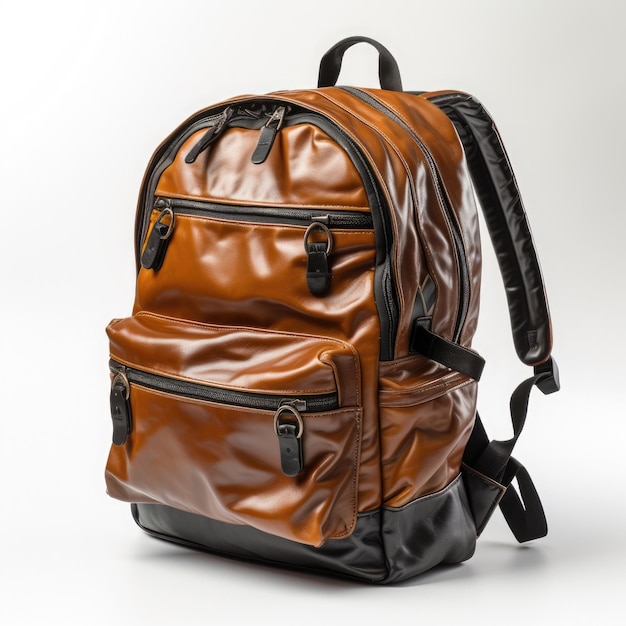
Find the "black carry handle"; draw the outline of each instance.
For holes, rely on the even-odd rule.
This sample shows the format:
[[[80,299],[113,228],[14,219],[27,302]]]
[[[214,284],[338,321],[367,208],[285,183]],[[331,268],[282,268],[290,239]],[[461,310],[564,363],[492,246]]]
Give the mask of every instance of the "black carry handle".
[[[544,284],[537,255],[521,197],[513,171],[499,134],[491,117],[478,100],[467,94],[456,92],[434,95],[429,100],[438,106],[449,118],[456,128],[464,147],[472,180],[481,205],[490,236],[494,247],[505,287],[515,348],[520,360],[528,365],[537,367],[549,360],[552,347],[551,322]],[[546,392],[550,384],[544,382],[540,388]]]
[[[362,36],[353,36],[341,40],[327,51],[321,59],[318,80],[318,87],[330,87],[335,85],[340,73],[343,57],[345,53],[349,48],[358,43],[367,43],[376,48],[379,53],[379,76],[381,88],[387,90],[402,91],[402,84],[398,64],[388,49],[378,42],[370,38]]]

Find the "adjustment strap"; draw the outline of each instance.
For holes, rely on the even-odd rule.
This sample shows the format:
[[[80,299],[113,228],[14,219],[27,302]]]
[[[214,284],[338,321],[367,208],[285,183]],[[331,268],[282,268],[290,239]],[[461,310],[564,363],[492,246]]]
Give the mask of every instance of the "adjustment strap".
[[[521,492],[517,492],[513,485],[509,483],[499,505],[506,521],[517,540],[521,543],[546,536],[548,531],[547,522],[541,501],[528,472],[525,467],[515,459],[511,458],[509,464],[517,466],[512,478],[516,478]]]
[[[410,345],[410,351],[420,353],[428,358],[465,375],[477,381],[481,378],[485,363],[484,359],[477,353],[460,345],[447,340],[421,325],[422,319],[417,319],[414,325]]]
[[[513,431],[513,437],[507,440],[497,440],[489,441],[480,418],[477,414],[475,426],[465,451],[463,461],[472,473],[468,491],[479,533],[484,528],[495,506],[498,502],[504,516],[515,537],[520,543],[545,536],[547,532],[547,523],[540,499],[528,472],[522,464],[511,456],[515,445],[523,429],[526,419],[530,394],[535,385],[542,390],[547,387],[558,386],[558,370],[554,361],[550,359],[552,369],[545,368],[523,382],[516,388],[511,397],[510,408]],[[476,474],[502,487],[504,494],[495,492],[490,506],[485,500],[485,489],[475,479]],[[516,477],[521,492],[519,494],[511,483]]]

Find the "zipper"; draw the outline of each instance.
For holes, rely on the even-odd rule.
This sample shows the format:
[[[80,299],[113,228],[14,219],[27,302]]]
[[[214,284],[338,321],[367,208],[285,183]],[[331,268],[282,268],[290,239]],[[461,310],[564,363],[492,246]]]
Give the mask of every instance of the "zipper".
[[[208,216],[244,222],[292,224],[308,226],[303,236],[304,250],[307,257],[306,280],[310,292],[317,297],[326,296],[331,286],[332,275],[328,258],[333,246],[333,237],[329,228],[354,229],[372,229],[373,223],[371,215],[355,211],[344,210],[322,212],[318,209],[297,209],[286,207],[261,207],[219,204],[207,201],[157,197],[153,209],[161,211],[150,232],[141,259],[142,268],[158,271],[162,265],[170,239],[175,226],[175,216],[179,214]]]
[[[254,101],[240,104],[233,115],[230,110],[231,106],[216,112],[212,109],[205,109],[193,116],[180,126],[163,141],[153,156],[148,166],[141,189],[138,205],[138,213],[135,225],[135,243],[137,272],[141,266],[141,249],[148,226],[153,195],[160,177],[164,171],[173,161],[177,153],[188,138],[198,131],[208,127],[206,135],[217,125],[222,125],[218,138],[228,126],[240,123],[255,122],[263,118],[266,113],[267,104]],[[228,116],[228,123],[219,123]],[[208,148],[213,141],[209,141],[204,149]],[[195,155],[196,159],[200,152]]]
[[[235,106],[228,106],[222,113],[208,130],[185,157],[185,162],[188,164],[194,163],[199,155],[204,151],[208,149],[211,144],[215,142],[224,131],[228,123],[234,115],[236,110]]]
[[[327,411],[339,408],[338,393],[288,395],[282,394],[264,394],[229,390],[207,385],[185,381],[129,367],[111,359],[109,363],[112,376],[110,401],[113,426],[112,440],[114,445],[124,445],[133,430],[133,421],[130,397],[131,393],[131,383],[179,397],[214,402],[225,405],[274,411],[273,428],[277,438],[282,472],[289,477],[295,477],[303,471],[304,465],[302,439],[305,428],[302,413]]]
[[[288,115],[283,118],[281,128],[308,123],[318,127],[346,151],[362,179],[370,204],[373,228],[376,234],[376,262],[374,288],[381,329],[379,358],[383,361],[392,360],[395,354],[395,340],[399,317],[398,294],[393,265],[393,229],[390,212],[380,185],[360,148],[344,130],[328,117],[299,106],[296,112],[291,103],[283,106],[292,107]],[[141,252],[148,228],[155,190],[159,179],[164,170],[172,163],[175,156],[185,141],[198,130],[212,126],[224,115],[225,108],[213,114],[211,108],[200,112],[173,133],[158,149],[149,165],[141,191],[135,234],[137,269],[141,268]],[[264,102],[254,101],[240,104],[237,111],[223,127],[244,126],[250,128],[256,127],[267,114],[269,106],[274,111],[281,106],[280,101],[270,100]]]
[[[251,158],[252,163],[257,164],[262,164],[268,157],[275,139],[283,124],[285,115],[287,111],[287,107],[283,106],[279,106],[272,114],[262,129],[257,145]]]
[[[111,359],[109,365],[114,381],[126,379],[127,383],[132,383],[155,390],[186,398],[215,402],[221,404],[272,411],[278,411],[281,406],[292,402],[299,412],[318,412],[334,410],[339,408],[338,393],[288,395],[282,394],[264,394],[252,392],[230,390],[212,386],[177,379],[129,367]],[[126,389],[127,395],[131,394],[130,389]]]
[[[173,198],[155,197],[154,208],[163,212],[169,209],[175,214],[203,216],[208,216],[225,219],[266,223],[278,222],[287,224],[308,225],[314,222],[321,222],[330,228],[347,229],[373,229],[373,221],[370,214],[350,210],[330,211],[315,208],[267,207],[224,204],[207,201]]]
[[[341,89],[349,93],[385,115],[407,131],[420,148],[426,159],[432,172],[439,203],[445,215],[452,234],[452,240],[456,252],[460,287],[459,306],[453,334],[453,341],[458,343],[469,307],[470,289],[469,271],[467,264],[467,259],[460,230],[454,212],[447,198],[438,168],[432,155],[425,144],[410,126],[391,109],[362,90],[352,87],[342,87]]]

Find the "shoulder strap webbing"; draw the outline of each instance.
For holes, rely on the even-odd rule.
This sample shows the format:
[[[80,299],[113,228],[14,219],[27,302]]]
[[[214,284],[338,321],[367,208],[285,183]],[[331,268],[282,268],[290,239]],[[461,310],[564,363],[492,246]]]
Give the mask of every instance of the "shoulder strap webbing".
[[[534,367],[534,375],[521,383],[512,394],[510,406],[514,435],[507,441],[489,441],[479,416],[465,451],[463,462],[464,478],[478,533],[482,532],[498,503],[506,520],[517,539],[521,542],[545,536],[547,528],[543,507],[528,473],[522,464],[511,456],[524,425],[531,391],[536,385],[544,394],[559,390],[558,368],[551,356],[552,341],[550,317],[543,280],[534,244],[515,177],[499,134],[491,117],[480,103],[470,95],[457,92],[445,92],[426,97],[445,112],[454,125],[463,144],[470,173],[496,253],[506,292],[515,347],[521,361]],[[519,494],[512,485],[513,479],[517,479]]]

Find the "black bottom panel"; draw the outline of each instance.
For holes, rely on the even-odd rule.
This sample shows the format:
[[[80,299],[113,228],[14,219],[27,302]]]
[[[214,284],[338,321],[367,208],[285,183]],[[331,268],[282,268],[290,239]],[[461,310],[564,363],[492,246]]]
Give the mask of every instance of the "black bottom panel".
[[[435,494],[418,499],[400,508],[384,507],[383,512],[383,538],[388,566],[388,575],[384,582],[397,582],[417,575],[439,564],[453,564],[466,560],[474,554],[476,539],[476,531],[463,481],[459,475],[449,486]]]
[[[471,557],[475,547],[476,534],[463,483],[459,477],[443,490],[435,494],[421,498],[401,508],[388,508],[360,515],[353,534],[346,539],[330,540],[318,549],[267,534],[250,527],[228,524],[161,505],[132,504],[133,517],[139,526],[151,535],[190,547],[251,560],[257,560],[311,571],[331,573],[377,583],[396,582],[419,574],[441,563],[456,563]]]

